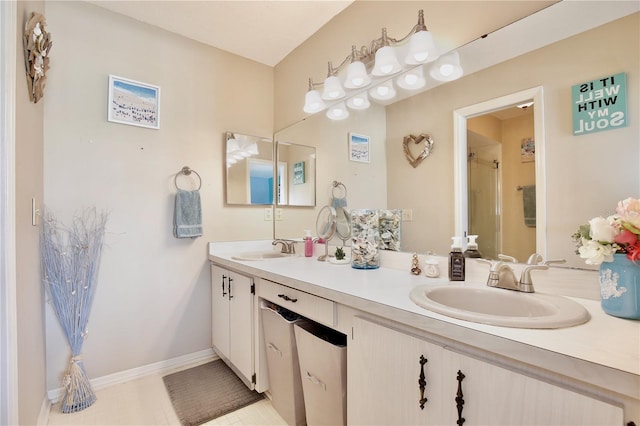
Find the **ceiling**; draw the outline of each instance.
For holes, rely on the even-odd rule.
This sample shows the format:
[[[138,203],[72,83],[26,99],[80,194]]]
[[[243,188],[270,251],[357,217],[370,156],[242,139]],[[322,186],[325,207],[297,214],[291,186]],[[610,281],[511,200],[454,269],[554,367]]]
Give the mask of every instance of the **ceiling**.
[[[351,4],[353,0],[318,0],[306,1],[286,0],[282,1],[268,0],[252,1],[248,0],[204,1],[179,0],[165,1],[108,1],[86,0],[91,3],[106,9],[167,30],[215,47],[270,66],[274,66],[336,15]]]

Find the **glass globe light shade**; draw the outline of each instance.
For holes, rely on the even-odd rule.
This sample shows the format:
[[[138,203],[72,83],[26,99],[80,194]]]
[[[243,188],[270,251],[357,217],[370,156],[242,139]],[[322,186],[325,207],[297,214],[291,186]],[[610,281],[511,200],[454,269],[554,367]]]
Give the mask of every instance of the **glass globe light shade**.
[[[349,117],[349,113],[343,101],[341,103],[334,105],[330,106],[327,110],[326,115],[329,119],[334,120],[343,120]]]
[[[345,92],[340,81],[337,76],[330,76],[325,79],[324,84],[324,89],[322,95],[322,99],[327,100],[337,100],[342,98],[345,96]]]
[[[421,64],[434,61],[438,58],[439,54],[434,42],[432,34],[428,31],[423,30],[415,33],[409,38],[409,47],[407,55],[405,59],[405,64]]]
[[[393,48],[389,46],[384,46],[378,50],[375,55],[375,64],[374,68],[371,73],[376,76],[386,76],[394,74],[402,70],[402,68],[396,56],[395,52]]]
[[[311,90],[306,93],[305,98],[305,104],[303,110],[307,113],[315,113],[323,110],[326,106],[320,95],[319,91],[315,90]]]
[[[371,82],[371,79],[367,73],[366,68],[363,62],[359,61],[354,62],[350,63],[347,69],[347,73],[344,84],[344,87],[352,89],[361,88],[368,86]]]

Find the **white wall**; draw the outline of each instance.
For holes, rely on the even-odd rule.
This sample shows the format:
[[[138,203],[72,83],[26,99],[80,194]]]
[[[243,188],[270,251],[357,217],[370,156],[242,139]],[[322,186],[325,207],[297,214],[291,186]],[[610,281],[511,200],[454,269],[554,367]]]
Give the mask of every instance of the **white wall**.
[[[126,18],[84,2],[46,2],[46,16],[53,39],[51,66],[44,100],[45,114],[44,180],[46,204],[61,221],[67,223],[73,215],[90,206],[110,211],[106,241],[83,359],[89,376],[93,378],[210,348],[211,312],[207,242],[214,241],[272,238],[272,225],[262,220],[262,209],[223,207],[224,156],[223,139],[225,130],[270,137],[273,132],[273,69]],[[160,129],[155,130],[107,122],[107,83],[110,74],[161,86]],[[204,236],[194,240],[173,238],[172,231],[175,174],[186,164],[201,174]],[[58,388],[69,359],[61,330],[51,309],[47,306],[47,389]]]

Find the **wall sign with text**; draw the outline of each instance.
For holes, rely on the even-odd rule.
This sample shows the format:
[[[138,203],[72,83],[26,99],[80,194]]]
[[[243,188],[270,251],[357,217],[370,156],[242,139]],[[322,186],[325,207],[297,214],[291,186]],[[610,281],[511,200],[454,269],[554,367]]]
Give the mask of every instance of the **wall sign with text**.
[[[302,162],[294,163],[293,168],[293,184],[304,184],[305,182],[305,164],[303,160]]]
[[[626,89],[626,73],[620,73],[572,86],[573,135],[578,135],[614,129],[627,126]]]

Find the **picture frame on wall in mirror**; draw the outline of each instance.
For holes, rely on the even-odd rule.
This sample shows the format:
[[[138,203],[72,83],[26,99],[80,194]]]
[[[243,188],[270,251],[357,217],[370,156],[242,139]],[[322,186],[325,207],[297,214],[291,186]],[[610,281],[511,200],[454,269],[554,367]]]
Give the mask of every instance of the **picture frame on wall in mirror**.
[[[113,75],[109,75],[108,102],[108,121],[117,123],[154,129],[159,129],[160,109],[160,87],[153,85],[120,77]]]
[[[349,135],[349,158],[351,161],[365,163],[370,163],[369,149],[370,137],[363,135],[350,132]]]
[[[300,161],[302,162],[298,162],[293,165],[293,184],[295,185],[304,184],[305,182],[305,161]]]

